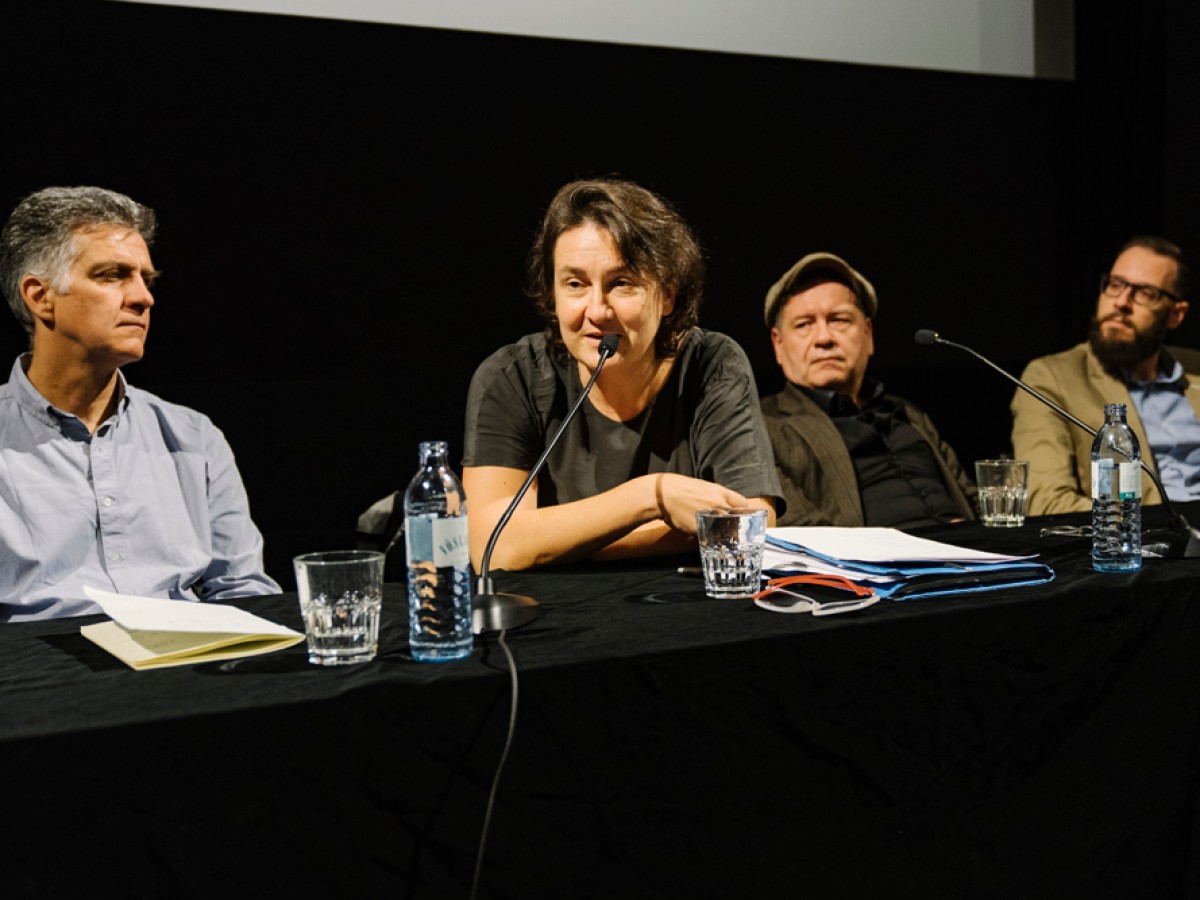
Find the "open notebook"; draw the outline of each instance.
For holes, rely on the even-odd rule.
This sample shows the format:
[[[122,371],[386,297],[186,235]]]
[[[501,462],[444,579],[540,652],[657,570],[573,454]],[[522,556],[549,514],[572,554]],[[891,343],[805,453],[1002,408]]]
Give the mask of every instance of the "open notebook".
[[[136,670],[174,666],[259,655],[292,646],[304,640],[304,635],[235,607],[225,605],[122,595],[85,587],[84,593],[102,607],[112,621],[83,626],[80,633]]]

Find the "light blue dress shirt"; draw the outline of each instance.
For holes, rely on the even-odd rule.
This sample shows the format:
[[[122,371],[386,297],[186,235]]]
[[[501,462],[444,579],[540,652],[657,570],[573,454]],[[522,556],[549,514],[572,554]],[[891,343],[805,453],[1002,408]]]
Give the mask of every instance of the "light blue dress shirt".
[[[228,442],[206,416],[130,386],[119,373],[122,396],[115,413],[91,435],[78,417],[56,409],[38,393],[26,375],[28,354],[15,361],[8,383],[0,387],[0,621],[23,621],[101,612],[81,591],[85,585],[119,593],[194,601],[280,593],[280,587],[262,571],[262,537],[250,519],[247,498]]]
[[[1170,372],[1161,372],[1153,382],[1143,383],[1128,379],[1128,389],[1146,433],[1161,480],[1169,498],[1180,501],[1200,499],[1200,423],[1191,404],[1184,394],[1184,370],[1181,362],[1170,360],[1173,366]]]

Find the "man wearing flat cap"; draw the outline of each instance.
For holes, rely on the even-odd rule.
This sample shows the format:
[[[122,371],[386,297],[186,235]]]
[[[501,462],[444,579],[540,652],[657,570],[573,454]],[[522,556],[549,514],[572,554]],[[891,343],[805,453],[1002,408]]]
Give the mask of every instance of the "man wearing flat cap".
[[[783,391],[761,402],[787,504],[779,525],[889,526],[903,529],[974,518],[975,486],[925,414],[909,402],[884,392],[883,385],[866,376],[867,364],[874,351],[873,320],[879,304],[873,285],[841,258],[829,253],[813,253],[798,261],[766,294],[765,314],[777,360],[789,382]]]

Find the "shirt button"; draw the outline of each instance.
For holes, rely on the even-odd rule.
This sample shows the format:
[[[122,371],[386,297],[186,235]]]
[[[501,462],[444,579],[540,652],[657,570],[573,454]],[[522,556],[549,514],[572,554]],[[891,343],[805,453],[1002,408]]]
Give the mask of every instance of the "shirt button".
[[[106,507],[110,507],[112,504],[112,498],[106,497],[103,501],[103,505]]]
[[[111,561],[120,561],[122,558],[122,554],[118,553],[113,553],[108,556]]]

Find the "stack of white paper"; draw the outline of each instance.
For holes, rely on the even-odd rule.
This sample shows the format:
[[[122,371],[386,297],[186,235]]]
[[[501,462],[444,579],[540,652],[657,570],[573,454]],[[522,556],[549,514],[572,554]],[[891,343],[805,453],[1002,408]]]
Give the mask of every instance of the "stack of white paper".
[[[895,599],[907,597],[989,590],[1051,581],[1055,574],[1047,566],[1032,561],[1035,556],[1016,556],[976,550],[913,536],[892,528],[794,527],[769,528],[763,567],[769,572],[781,574],[804,572],[839,575]]]

